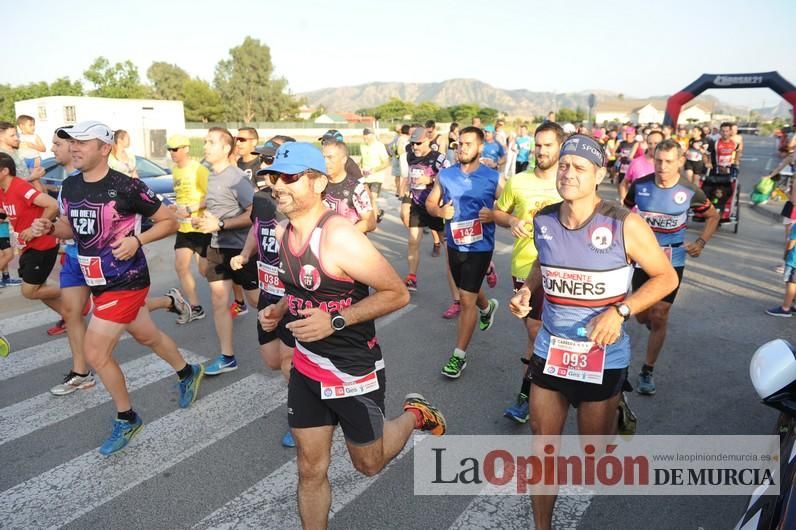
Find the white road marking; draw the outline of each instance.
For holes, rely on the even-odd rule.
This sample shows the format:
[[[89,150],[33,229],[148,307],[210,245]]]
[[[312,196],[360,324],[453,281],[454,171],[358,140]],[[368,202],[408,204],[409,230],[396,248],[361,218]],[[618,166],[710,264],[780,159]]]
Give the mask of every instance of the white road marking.
[[[154,476],[179,463],[260,418],[266,413],[284,405],[286,398],[286,387],[281,377],[268,378],[260,374],[253,374],[205,397],[201,397],[187,410],[177,410],[145,426],[124,451],[109,457],[102,457],[95,448],[84,454],[0,493],[0,519],[4,528],[41,528],[60,527],[94,510]],[[96,433],[98,441],[108,433]]]

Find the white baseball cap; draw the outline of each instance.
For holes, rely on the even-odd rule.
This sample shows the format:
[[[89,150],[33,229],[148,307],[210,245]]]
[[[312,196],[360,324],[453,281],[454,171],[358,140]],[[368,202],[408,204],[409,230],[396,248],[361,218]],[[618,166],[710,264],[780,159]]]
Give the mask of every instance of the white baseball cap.
[[[60,138],[67,139],[84,140],[97,139],[107,144],[113,144],[113,133],[107,125],[97,121],[85,121],[74,125],[61,127],[56,130],[56,135]]]

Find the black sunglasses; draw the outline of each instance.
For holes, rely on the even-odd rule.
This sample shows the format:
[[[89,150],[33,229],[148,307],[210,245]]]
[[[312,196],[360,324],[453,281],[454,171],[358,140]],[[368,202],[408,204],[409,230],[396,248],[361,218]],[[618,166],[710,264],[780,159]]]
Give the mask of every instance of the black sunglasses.
[[[260,161],[268,165],[272,165],[274,163],[275,157],[272,155],[260,155]]]
[[[254,138],[238,137],[236,137],[236,141],[239,142],[253,141],[257,139]]]
[[[416,146],[422,145],[425,142],[411,142],[411,145]]]
[[[308,173],[306,172],[307,171],[295,174],[275,173],[268,173],[267,175],[270,182],[272,186],[276,184],[278,180],[282,180],[283,183],[287,184],[291,184],[296,182],[303,176]]]
[[[180,146],[175,148],[167,147],[167,151],[172,152],[176,152],[183,147],[186,147],[184,146]]]

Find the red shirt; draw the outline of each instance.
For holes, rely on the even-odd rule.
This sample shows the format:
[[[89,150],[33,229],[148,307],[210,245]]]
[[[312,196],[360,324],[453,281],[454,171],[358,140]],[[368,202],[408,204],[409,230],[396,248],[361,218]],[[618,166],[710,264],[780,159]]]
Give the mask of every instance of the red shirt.
[[[18,177],[12,177],[10,187],[5,191],[0,188],[0,203],[7,215],[13,231],[19,233],[30,227],[35,219],[42,217],[44,208],[35,205],[34,201],[40,193],[24,180]],[[38,250],[49,250],[57,245],[57,239],[49,234],[34,238],[27,243],[18,239],[18,244],[23,252],[30,248]]]

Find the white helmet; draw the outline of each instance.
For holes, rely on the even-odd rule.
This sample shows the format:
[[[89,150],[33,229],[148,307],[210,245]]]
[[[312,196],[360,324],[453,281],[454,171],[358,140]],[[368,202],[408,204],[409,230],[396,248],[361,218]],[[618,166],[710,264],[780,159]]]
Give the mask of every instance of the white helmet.
[[[764,400],[771,397],[784,389],[796,380],[796,352],[793,347],[788,341],[781,339],[775,339],[761,346],[753,355],[750,365],[750,377],[757,394]]]

